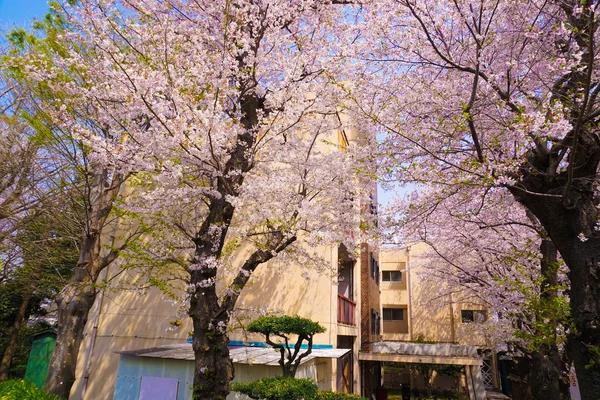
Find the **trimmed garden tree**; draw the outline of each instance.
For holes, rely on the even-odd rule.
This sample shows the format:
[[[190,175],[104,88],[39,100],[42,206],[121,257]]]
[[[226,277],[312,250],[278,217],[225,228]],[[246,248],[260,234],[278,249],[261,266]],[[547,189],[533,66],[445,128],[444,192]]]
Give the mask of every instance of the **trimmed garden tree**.
[[[311,354],[314,334],[323,333],[326,329],[318,323],[311,320],[297,316],[288,316],[263,316],[251,322],[246,329],[250,332],[265,334],[265,342],[280,351],[280,363],[284,377],[294,377],[303,358]],[[307,347],[306,351],[301,352],[301,347],[304,341],[306,341]],[[284,342],[273,342],[275,336]],[[289,342],[296,337],[296,341],[293,345]]]

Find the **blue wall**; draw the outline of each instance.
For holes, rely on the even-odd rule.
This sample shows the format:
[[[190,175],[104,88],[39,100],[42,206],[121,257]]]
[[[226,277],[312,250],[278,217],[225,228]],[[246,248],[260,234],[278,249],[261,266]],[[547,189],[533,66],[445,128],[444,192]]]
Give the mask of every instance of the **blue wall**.
[[[131,356],[122,354],[120,358],[115,387],[114,400],[138,400],[142,376],[150,376],[170,378],[177,378],[179,382],[177,400],[189,400],[192,396],[191,388],[193,384],[194,361]]]

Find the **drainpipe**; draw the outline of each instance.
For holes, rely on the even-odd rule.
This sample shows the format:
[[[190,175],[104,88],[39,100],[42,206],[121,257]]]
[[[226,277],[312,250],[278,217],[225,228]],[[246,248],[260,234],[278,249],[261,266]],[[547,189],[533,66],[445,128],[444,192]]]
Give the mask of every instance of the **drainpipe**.
[[[406,261],[407,279],[408,301],[409,327],[409,332],[410,342],[413,342],[414,338],[413,325],[413,312],[412,301],[411,268],[410,251],[411,247],[407,246],[405,251],[406,253]],[[409,383],[411,390],[415,387],[414,382],[414,378],[412,368],[409,368]]]
[[[451,339],[452,343],[457,343],[456,336],[455,318],[454,314],[453,301],[452,293],[450,291],[449,296],[450,305],[449,303],[450,312],[451,333]]]
[[[407,279],[408,299],[409,329],[409,333],[410,341],[412,342],[414,338],[413,325],[413,316],[412,299],[411,270],[410,263],[411,265],[410,256],[410,251],[411,247],[407,246],[405,251],[406,253],[406,261]]]

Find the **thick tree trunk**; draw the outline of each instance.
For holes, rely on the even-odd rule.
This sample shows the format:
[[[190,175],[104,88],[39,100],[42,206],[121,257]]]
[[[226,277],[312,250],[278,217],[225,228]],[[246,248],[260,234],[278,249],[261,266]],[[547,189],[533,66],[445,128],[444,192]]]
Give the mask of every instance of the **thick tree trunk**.
[[[11,329],[7,346],[6,346],[2,360],[0,364],[0,383],[8,379],[8,372],[12,359],[17,348],[19,334],[22,326],[26,318],[27,310],[31,296],[29,295],[25,295],[22,300],[16,315],[15,320]]]
[[[233,364],[229,356],[228,343],[229,339],[226,334],[226,329],[228,322],[228,313],[221,313],[216,294],[213,286],[212,290],[200,291],[193,295],[190,304],[190,315],[192,319],[194,328],[194,336],[193,347],[195,358],[195,365],[193,387],[193,400],[200,400],[211,399],[218,400],[225,400],[230,390],[230,383],[234,375]]]
[[[89,312],[95,300],[97,291],[94,285],[101,271],[113,262],[117,257],[119,249],[111,249],[106,253],[106,244],[114,245],[114,237],[111,238],[112,244],[102,240],[106,221],[122,186],[126,180],[126,176],[119,174],[114,174],[111,180],[107,169],[95,166],[93,173],[88,195],[87,223],[84,232],[79,259],[69,283],[63,290],[56,300],[58,305],[57,338],[53,353],[51,358],[48,375],[45,387],[47,391],[64,399],[68,399],[75,377],[78,354]],[[120,248],[124,248],[126,244],[122,244]]]
[[[583,184],[572,189],[568,203],[560,196],[525,194],[517,190],[513,192],[521,203],[536,215],[558,250],[569,269],[568,275],[571,281],[570,298],[571,311],[576,331],[568,333],[568,353],[574,363],[580,388],[582,399],[596,399],[600,390],[600,238],[595,230],[598,216],[598,211],[593,200],[593,188],[591,184]],[[551,192],[548,182],[539,176],[532,175],[524,181],[530,192],[545,193]]]
[[[57,300],[58,304],[58,320],[57,339],[49,366],[49,371],[45,387],[48,392],[56,395],[63,399],[68,399],[75,379],[77,360],[85,326],[87,322],[89,312],[95,300],[96,292],[89,279],[71,279],[69,284],[63,291]]]
[[[564,395],[563,390],[560,384],[562,377],[562,360],[558,348],[555,346],[546,346],[538,351],[531,354],[531,373],[528,378],[528,381],[532,400],[557,400],[568,399],[568,396]]]
[[[550,325],[550,330],[555,332],[552,336],[544,338],[545,342],[540,348],[530,354],[531,358],[531,370],[527,378],[531,400],[559,400],[568,398],[568,383],[563,386],[565,369],[563,365],[562,358],[558,349],[556,332],[559,322],[555,320],[547,320],[548,309],[554,307],[554,302],[557,297],[558,275],[558,263],[557,250],[553,242],[548,239],[543,239],[540,248],[542,259],[540,264],[542,280],[540,285],[541,309],[536,317],[540,323]]]

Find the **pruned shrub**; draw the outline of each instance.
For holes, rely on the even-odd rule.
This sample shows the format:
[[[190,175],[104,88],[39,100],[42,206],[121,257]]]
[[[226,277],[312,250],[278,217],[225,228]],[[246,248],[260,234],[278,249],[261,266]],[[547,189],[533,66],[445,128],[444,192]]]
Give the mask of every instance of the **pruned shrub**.
[[[311,379],[299,379],[288,377],[279,377],[275,378],[264,378],[254,382],[244,383],[232,383],[232,390],[238,392],[245,394],[253,399],[262,400],[367,400],[357,395],[327,391],[319,392],[316,384]]]
[[[310,400],[317,399],[318,393],[317,385],[311,379],[299,379],[288,377],[278,377],[274,378],[264,378],[254,382],[244,383],[232,383],[232,390],[242,393],[254,399],[267,400]]]

